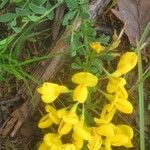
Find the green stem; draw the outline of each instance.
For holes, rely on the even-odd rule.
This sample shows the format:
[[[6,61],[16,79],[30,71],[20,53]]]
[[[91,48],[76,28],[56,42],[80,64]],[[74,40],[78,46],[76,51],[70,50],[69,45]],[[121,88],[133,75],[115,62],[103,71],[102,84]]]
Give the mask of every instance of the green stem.
[[[145,150],[145,137],[144,133],[145,135],[144,130],[145,125],[144,120],[144,95],[143,90],[144,92],[143,83],[144,82],[140,82],[139,85],[139,108],[140,124],[140,148],[141,150]],[[139,50],[137,50],[138,56],[138,80],[140,81],[142,79],[143,73],[142,60],[141,55],[141,51]]]

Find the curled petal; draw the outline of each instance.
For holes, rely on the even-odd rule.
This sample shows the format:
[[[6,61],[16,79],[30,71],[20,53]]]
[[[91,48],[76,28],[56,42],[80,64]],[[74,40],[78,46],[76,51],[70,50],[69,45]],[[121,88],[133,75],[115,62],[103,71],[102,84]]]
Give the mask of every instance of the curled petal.
[[[63,122],[63,119],[60,124],[58,129],[58,133],[62,135],[68,134],[71,130],[72,128],[72,124],[67,123]]]
[[[94,75],[88,72],[78,72],[80,73],[75,73],[77,74],[73,75],[72,80],[72,82],[83,86],[92,87],[96,86],[97,82],[98,82],[98,78]]]
[[[50,119],[48,114],[47,114],[43,116],[38,123],[38,127],[41,128],[46,128],[52,125],[52,123],[53,123],[51,119]]]
[[[121,56],[121,57],[117,66],[117,70],[113,73],[110,75],[113,77],[118,77],[122,76],[122,75],[127,73],[131,70],[136,66],[138,60],[138,56],[133,52],[127,52],[125,53]]]
[[[133,107],[131,103],[127,100],[123,99],[118,99],[118,100],[115,104],[116,109],[117,109],[122,112],[127,114],[131,114],[133,111]]]
[[[84,103],[87,98],[88,94],[88,92],[87,87],[80,85],[76,87],[73,92],[73,99],[74,101],[78,101],[80,103]]]

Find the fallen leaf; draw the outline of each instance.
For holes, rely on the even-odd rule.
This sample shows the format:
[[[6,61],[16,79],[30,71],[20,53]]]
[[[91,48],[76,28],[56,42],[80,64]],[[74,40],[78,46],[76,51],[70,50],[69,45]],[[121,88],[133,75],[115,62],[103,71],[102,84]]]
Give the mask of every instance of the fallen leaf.
[[[131,44],[131,45],[136,46],[137,41],[141,36],[146,26],[150,20],[150,1],[148,0],[118,0],[117,4],[118,6],[118,10],[116,9],[112,9],[113,14],[124,23],[125,28],[125,32],[127,35]]]

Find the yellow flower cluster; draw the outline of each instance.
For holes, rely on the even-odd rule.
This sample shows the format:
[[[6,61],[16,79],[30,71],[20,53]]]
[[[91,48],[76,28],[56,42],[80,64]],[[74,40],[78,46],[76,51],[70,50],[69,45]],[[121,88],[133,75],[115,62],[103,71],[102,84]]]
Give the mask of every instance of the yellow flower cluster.
[[[120,59],[115,72],[110,75],[108,84],[107,85],[107,93],[103,93],[109,101],[109,104],[105,105],[100,114],[100,118],[94,118],[95,126],[88,127],[84,120],[84,107],[83,103],[88,99],[88,88],[96,86],[98,82],[98,78],[94,75],[88,72],[80,72],[73,75],[72,80],[73,83],[77,84],[77,87],[72,91],[65,86],[47,82],[45,83],[39,88],[37,90],[41,95],[42,101],[46,103],[45,109],[46,113],[40,120],[38,123],[38,128],[48,128],[54,124],[58,127],[57,132],[45,134],[41,144],[37,150],[81,150],[86,140],[88,150],[111,150],[111,146],[123,146],[129,148],[133,146],[131,140],[134,134],[133,130],[130,126],[121,124],[122,125],[115,125],[111,122],[117,110],[123,113],[129,114],[133,112],[133,108],[132,104],[128,101],[128,94],[125,88],[126,80],[121,76],[134,68],[137,62],[137,55],[132,52],[126,52]],[[75,102],[71,107],[67,107],[59,109],[58,110],[49,104],[56,100],[61,93],[67,93],[72,92],[73,101]],[[70,139],[66,143],[62,140],[63,136],[69,134]],[[78,112],[78,108],[82,103],[82,112],[80,113]]]

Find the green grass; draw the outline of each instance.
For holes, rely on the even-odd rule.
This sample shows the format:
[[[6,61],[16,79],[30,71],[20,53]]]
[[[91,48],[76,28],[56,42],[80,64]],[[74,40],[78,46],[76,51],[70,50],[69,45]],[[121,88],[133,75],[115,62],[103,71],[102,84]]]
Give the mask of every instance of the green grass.
[[[145,44],[146,43],[144,43],[150,31],[150,22],[149,22],[139,42],[139,45],[137,46],[138,62],[138,81],[142,81],[143,82],[139,82],[138,88],[139,94],[139,109],[140,125],[140,150],[145,150],[145,135],[144,131],[145,127],[144,118],[144,109],[145,111],[144,104],[144,80],[142,79],[146,79],[149,75],[150,77],[150,73],[146,74],[146,76],[144,75],[143,70],[142,58],[141,51],[144,48]]]

